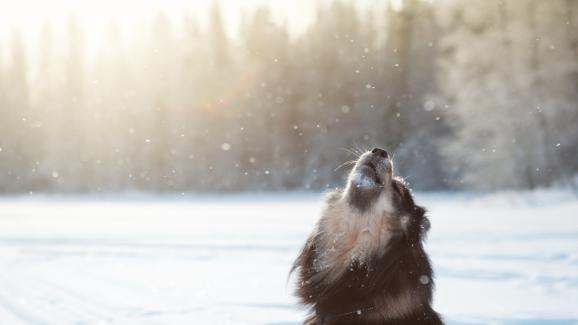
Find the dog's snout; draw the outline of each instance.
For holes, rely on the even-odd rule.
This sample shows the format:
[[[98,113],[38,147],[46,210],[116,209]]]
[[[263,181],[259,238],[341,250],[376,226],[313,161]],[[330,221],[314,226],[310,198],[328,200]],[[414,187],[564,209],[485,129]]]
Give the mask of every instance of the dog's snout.
[[[380,148],[375,148],[371,150],[372,154],[385,158],[388,158],[388,153],[384,150]]]

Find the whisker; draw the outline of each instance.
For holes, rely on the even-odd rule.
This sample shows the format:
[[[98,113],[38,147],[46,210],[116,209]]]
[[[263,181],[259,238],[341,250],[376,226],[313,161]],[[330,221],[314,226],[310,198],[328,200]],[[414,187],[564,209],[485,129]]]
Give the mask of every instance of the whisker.
[[[349,160],[351,161],[347,161],[341,164],[334,169],[334,171],[336,171],[341,168],[345,166],[355,164],[356,161],[354,160]]]
[[[359,156],[360,156],[364,153],[365,153],[366,150],[362,150],[357,143],[354,142],[354,143],[356,150],[357,151]]]
[[[351,149],[343,147],[341,148],[340,149],[345,151],[353,155],[357,158],[359,158],[360,154],[356,152]]]

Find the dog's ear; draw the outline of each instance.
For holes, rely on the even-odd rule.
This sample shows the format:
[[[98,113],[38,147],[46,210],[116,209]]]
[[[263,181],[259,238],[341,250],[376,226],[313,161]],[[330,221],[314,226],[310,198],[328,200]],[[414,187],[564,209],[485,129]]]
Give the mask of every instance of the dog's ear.
[[[422,216],[426,212],[422,207],[416,206],[414,202],[413,197],[410,191],[407,187],[402,179],[394,179],[393,186],[394,190],[397,194],[400,208],[402,209],[404,213],[409,213],[414,217],[418,217]]]
[[[431,226],[431,224],[428,218],[427,217],[423,217],[421,223],[420,227],[422,234],[423,235],[424,235],[430,230]]]
[[[408,213],[405,215],[409,215],[405,228],[407,238],[412,242],[418,242],[422,240],[426,234],[430,227],[429,220],[425,216],[426,210],[420,206],[414,205],[410,207],[404,207]]]
[[[414,216],[415,220],[418,220],[419,224],[419,234],[421,239],[423,240],[427,234],[428,231],[430,230],[431,224],[429,220],[425,215],[426,211],[426,209],[420,206],[415,205],[414,208]]]
[[[416,205],[414,205],[413,208],[413,213],[414,217],[424,217],[426,212],[426,209],[420,206]]]

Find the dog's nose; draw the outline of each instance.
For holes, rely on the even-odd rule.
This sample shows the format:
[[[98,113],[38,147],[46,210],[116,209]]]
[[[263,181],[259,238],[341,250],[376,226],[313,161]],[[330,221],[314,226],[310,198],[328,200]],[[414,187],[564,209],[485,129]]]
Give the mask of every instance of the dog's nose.
[[[370,151],[375,155],[376,155],[380,156],[384,158],[388,158],[388,153],[384,150],[380,148],[375,148]]]

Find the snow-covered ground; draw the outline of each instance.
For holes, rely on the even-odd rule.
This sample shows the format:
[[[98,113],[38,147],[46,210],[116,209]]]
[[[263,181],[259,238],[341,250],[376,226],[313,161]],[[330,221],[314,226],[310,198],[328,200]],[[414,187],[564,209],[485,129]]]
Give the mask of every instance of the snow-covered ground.
[[[158,197],[127,197],[119,199],[0,198],[0,324],[258,324],[281,325],[298,324],[305,312],[296,305],[286,281],[290,265],[317,218],[320,194],[259,195],[244,194],[224,196]],[[450,324],[578,324],[578,197],[570,193],[547,191],[521,194],[509,193],[486,196],[455,194],[417,194],[417,201],[429,208],[432,226],[427,245],[437,276],[435,307]]]

